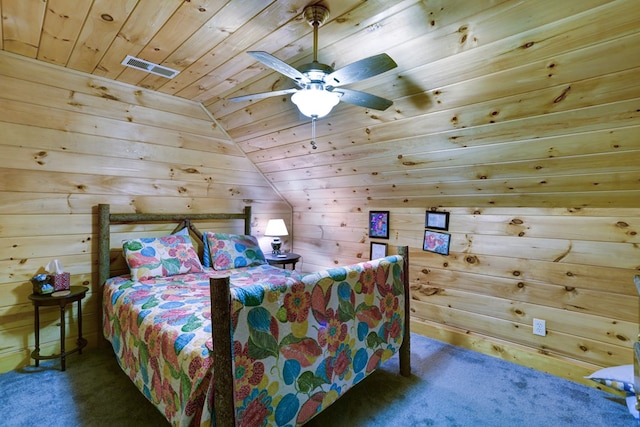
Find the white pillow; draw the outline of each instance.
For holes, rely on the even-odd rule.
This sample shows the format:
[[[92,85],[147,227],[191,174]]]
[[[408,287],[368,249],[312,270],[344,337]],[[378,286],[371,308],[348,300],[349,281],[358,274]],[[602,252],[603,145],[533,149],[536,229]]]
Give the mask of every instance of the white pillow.
[[[599,383],[615,389],[629,393],[635,393],[634,384],[634,371],[633,364],[624,365],[605,368],[599,370],[584,378],[590,379]]]

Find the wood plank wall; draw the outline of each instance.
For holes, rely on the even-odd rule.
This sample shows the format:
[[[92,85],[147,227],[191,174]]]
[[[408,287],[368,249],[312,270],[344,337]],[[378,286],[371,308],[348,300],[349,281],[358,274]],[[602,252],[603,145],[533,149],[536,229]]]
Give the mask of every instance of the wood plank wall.
[[[640,126],[640,51],[637,43],[640,14],[634,1],[594,1],[584,2],[494,2],[447,1],[442,16],[436,10],[433,30],[407,44],[387,50],[405,69],[400,82],[391,72],[385,81],[376,80],[375,94],[394,99],[394,112],[374,113],[337,109],[319,124],[318,151],[312,153],[299,128],[283,127],[276,133],[249,120],[276,121],[273,110],[288,107],[285,103],[252,109],[250,118],[240,111],[220,118],[234,138],[294,207],[294,250],[305,257],[305,268],[316,269],[368,258],[367,211],[380,209],[391,211],[391,245],[406,244],[412,248],[414,331],[583,382],[582,376],[597,367],[632,363],[631,341],[637,335],[638,301],[631,277],[640,270],[640,251],[637,234],[640,223]],[[448,257],[421,251],[425,210],[434,208],[451,212],[452,249]],[[531,333],[533,316],[547,320],[548,336],[538,338]],[[403,98],[396,95],[404,80],[425,88]],[[431,2],[416,7],[434,8]]]
[[[295,251],[304,255],[306,269],[317,269],[370,259],[370,241],[389,244],[389,253],[398,245],[410,245],[413,331],[518,363],[592,386],[596,385],[582,377],[601,367],[632,363],[632,344],[638,332],[638,299],[632,276],[640,270],[639,252],[640,210],[633,208],[487,208],[445,207],[437,210],[450,212],[449,233],[451,237],[450,255],[446,256],[422,251],[426,208],[390,208],[390,239],[368,239],[368,209],[353,209],[341,212],[336,208],[330,213],[312,213],[295,210]],[[547,337],[535,336],[532,332],[532,318],[546,319]],[[370,210],[384,210],[385,206],[375,206]]]
[[[31,292],[30,277],[43,270],[50,259],[57,258],[71,274],[72,285],[86,285],[91,289],[83,304],[84,329],[91,345],[95,345],[98,333],[96,254],[96,205],[109,202],[113,212],[240,212],[246,204],[253,206],[253,231],[260,236],[270,216],[283,217],[291,225],[291,209],[234,144],[200,104],[48,65],[0,52],[0,248],[0,373],[30,363],[29,355],[34,345],[33,309],[27,297]],[[43,354],[58,349],[58,309],[41,310]],[[166,233],[170,228],[125,229],[131,235],[138,233]],[[76,338],[76,319],[69,318],[68,349]]]

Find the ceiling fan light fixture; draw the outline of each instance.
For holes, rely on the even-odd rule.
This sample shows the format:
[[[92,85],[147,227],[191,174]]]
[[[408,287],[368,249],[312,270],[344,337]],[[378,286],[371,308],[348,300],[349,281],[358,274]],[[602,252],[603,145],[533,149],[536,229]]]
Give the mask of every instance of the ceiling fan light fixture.
[[[327,8],[318,4],[305,7],[303,14],[304,18],[313,28],[313,62],[295,68],[270,54],[263,51],[249,51],[248,54],[268,67],[293,80],[298,87],[229,98],[233,101],[254,101],[270,97],[293,93],[291,100],[303,115],[312,118],[312,122],[329,114],[334,106],[341,101],[346,103],[376,110],[383,111],[394,103],[390,100],[364,92],[343,88],[343,86],[376,76],[397,67],[396,63],[385,53],[371,56],[349,64],[337,70],[330,66],[318,62],[318,28],[329,18],[329,12]]]
[[[314,87],[309,87],[313,85],[308,85],[306,89],[295,92],[290,99],[298,108],[301,113],[306,116],[312,118],[321,118],[329,114],[334,106],[338,104],[340,97],[339,93],[324,90],[321,85],[317,85]]]

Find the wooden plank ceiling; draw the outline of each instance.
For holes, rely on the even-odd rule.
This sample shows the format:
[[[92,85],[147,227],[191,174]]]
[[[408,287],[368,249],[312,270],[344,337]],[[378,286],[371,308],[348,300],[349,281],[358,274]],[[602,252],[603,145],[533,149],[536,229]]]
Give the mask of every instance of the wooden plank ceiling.
[[[19,55],[201,102],[285,198],[298,209],[341,202],[382,206],[464,206],[485,205],[522,206],[638,206],[640,100],[640,14],[635,0],[547,0],[525,1],[489,0],[323,0],[331,13],[329,20],[319,31],[319,60],[337,69],[362,58],[385,52],[398,63],[398,68],[348,87],[395,101],[384,113],[342,103],[318,123],[317,151],[310,148],[310,121],[296,111],[287,94],[255,102],[230,103],[229,97],[294,87],[293,81],[256,62],[246,51],[263,50],[296,67],[312,61],[312,28],[301,18],[302,10],[313,0],[1,0],[2,49]],[[171,80],[120,65],[128,54],[181,71]]]

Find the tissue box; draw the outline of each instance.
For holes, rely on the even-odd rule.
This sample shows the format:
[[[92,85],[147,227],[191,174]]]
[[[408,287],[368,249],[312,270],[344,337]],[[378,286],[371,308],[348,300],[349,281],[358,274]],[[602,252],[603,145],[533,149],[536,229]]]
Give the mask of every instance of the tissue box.
[[[70,289],[70,273],[68,272],[57,274],[53,274],[49,275],[50,277],[50,283],[52,284],[55,291],[68,290]]]
[[[50,281],[50,276],[46,274],[40,274],[30,278],[33,286],[33,293],[41,295],[50,294],[54,292],[54,288]]]

